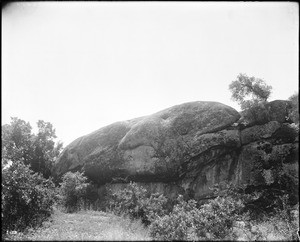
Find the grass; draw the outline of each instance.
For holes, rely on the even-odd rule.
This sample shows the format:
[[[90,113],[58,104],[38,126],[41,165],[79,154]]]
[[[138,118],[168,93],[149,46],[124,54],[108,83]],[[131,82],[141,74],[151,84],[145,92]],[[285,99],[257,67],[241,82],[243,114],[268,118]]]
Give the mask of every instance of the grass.
[[[7,240],[19,240],[45,241],[60,240],[99,240],[103,241],[108,240],[151,240],[148,230],[144,227],[140,221],[130,221],[130,219],[123,217],[119,217],[115,215],[108,213],[96,211],[82,211],[70,214],[55,210],[53,214],[49,220],[44,222],[40,228],[34,229],[30,229],[25,233],[19,233],[13,232],[6,237]]]
[[[131,221],[129,218],[117,216],[111,213],[107,213],[99,211],[83,210],[76,213],[65,213],[57,209],[55,209],[53,214],[47,221],[43,222],[42,226],[36,229],[30,229],[23,233],[12,232],[4,238],[5,240],[24,241],[42,241],[65,240],[88,241],[89,240],[106,241],[113,240],[124,241],[128,240],[132,241],[153,240],[150,236],[147,228],[138,220]],[[234,228],[234,232],[237,236],[236,241],[242,241],[269,240],[276,241],[280,240],[284,241],[288,241],[292,238],[290,236],[295,233],[299,227],[299,223],[291,228],[289,223],[279,218],[273,217],[275,218],[267,218],[263,219],[263,222],[254,222],[250,229],[237,224]]]

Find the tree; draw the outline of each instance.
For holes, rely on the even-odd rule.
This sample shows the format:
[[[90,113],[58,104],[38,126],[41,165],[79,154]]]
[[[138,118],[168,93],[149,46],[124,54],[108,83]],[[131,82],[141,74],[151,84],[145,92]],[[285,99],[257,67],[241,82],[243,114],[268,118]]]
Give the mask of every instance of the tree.
[[[56,138],[55,131],[51,123],[40,120],[37,122],[38,130],[37,134],[32,134],[32,128],[29,123],[16,117],[13,117],[10,124],[6,124],[2,126],[2,164],[3,166],[10,161],[11,162],[21,161],[30,166],[31,169],[36,172],[41,172],[45,178],[49,177],[51,172],[51,168],[55,159],[57,158],[62,148],[62,142],[55,144],[54,139]]]
[[[293,94],[290,98],[289,96],[288,100],[292,102],[292,108],[290,114],[290,116],[293,122],[299,125],[299,97],[298,93]]]
[[[88,183],[88,178],[81,173],[77,172],[74,173],[70,172],[66,172],[68,173],[64,174],[62,183],[60,183],[61,202],[67,212],[73,212],[79,210],[80,210],[82,204],[83,205],[86,195],[87,190],[90,185],[89,181]]]
[[[14,161],[10,166],[2,169],[2,187],[1,191],[2,205],[1,217],[2,223],[2,233],[7,230],[15,230],[20,231],[28,227],[29,227],[41,224],[44,219],[50,216],[55,199],[55,195],[54,184],[51,179],[44,179],[41,174],[35,173],[26,165],[21,161]]]
[[[12,116],[10,124],[6,124],[2,126],[2,159],[13,161],[17,161],[20,160],[25,162],[30,160],[31,146],[32,142],[31,141],[32,136],[31,132],[32,128],[29,123],[17,118]]]
[[[62,143],[58,143],[55,147],[54,139],[57,138],[55,131],[51,123],[40,120],[37,122],[38,130],[37,135],[33,135],[33,156],[30,162],[31,168],[35,171],[43,171],[43,174],[47,177],[49,177],[51,173],[52,164],[58,156],[62,147]]]
[[[232,94],[231,98],[235,101],[237,101],[243,110],[244,110],[257,104],[266,102],[269,97],[270,96],[272,87],[268,85],[261,79],[253,77],[249,77],[245,74],[239,74],[236,80],[232,82],[229,86],[229,90],[230,90]],[[246,99],[249,98],[250,96],[250,99]]]

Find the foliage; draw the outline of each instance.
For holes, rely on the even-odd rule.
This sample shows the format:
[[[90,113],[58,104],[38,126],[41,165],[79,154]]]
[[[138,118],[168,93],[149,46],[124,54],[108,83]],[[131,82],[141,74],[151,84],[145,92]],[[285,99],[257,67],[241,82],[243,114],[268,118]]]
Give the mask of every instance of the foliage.
[[[77,172],[73,173],[71,172],[67,172],[63,177],[60,186],[61,203],[68,213],[69,212],[79,211],[84,202],[88,188],[91,184],[87,182],[87,177],[86,177],[81,173]]]
[[[195,218],[200,211],[196,208],[196,203],[194,200],[190,200],[186,203],[181,195],[178,198],[178,204],[174,206],[173,211],[167,215],[161,217],[155,220],[150,226],[150,234],[153,238],[161,240],[186,240],[190,237],[195,237],[195,232],[196,228],[194,223],[196,219]]]
[[[253,77],[249,77],[245,74],[239,74],[236,80],[232,82],[229,86],[229,88],[232,94],[232,99],[238,102],[242,109],[244,110],[250,107],[256,106],[258,104],[262,102],[266,102],[269,97],[270,96],[272,87],[268,85],[261,79]],[[249,98],[250,96],[250,99],[246,99]]]
[[[292,241],[297,240],[297,236],[296,233],[299,228],[299,203],[296,206],[297,209],[293,209],[293,207],[289,205],[289,200],[288,195],[284,195],[280,197],[281,202],[280,206],[277,207],[274,214],[271,218],[271,222],[276,226],[274,226],[277,233],[282,234],[285,239]]]
[[[290,114],[290,116],[293,122],[298,125],[299,128],[299,97],[298,93],[293,94],[290,98],[289,96],[288,100],[292,102],[292,106]]]
[[[2,221],[2,227],[3,231],[12,230],[20,231],[27,227],[37,225],[45,218],[49,216],[52,210],[52,206],[55,201],[54,185],[52,181],[44,178],[39,174],[34,172],[26,165],[20,161],[14,161],[11,166],[2,169],[2,211],[1,215]]]
[[[257,173],[262,175],[265,184],[252,185],[247,187],[245,191],[249,196],[247,201],[245,201],[245,208],[250,211],[253,216],[261,216],[262,214],[274,212],[281,205],[281,197],[288,196],[288,205],[291,206],[299,202],[299,191],[298,193],[299,182],[296,169],[295,168],[296,164],[291,164],[287,163],[279,162],[277,164],[273,161],[272,167],[269,169],[265,169],[261,166],[257,166]]]
[[[51,123],[40,120],[37,122],[38,130],[37,134],[32,134],[32,128],[29,123],[15,117],[13,117],[10,124],[6,124],[2,126],[2,165],[6,165],[8,161],[14,162],[19,160],[30,166],[31,169],[36,172],[41,172],[45,178],[49,178],[54,160],[57,158],[62,148],[62,143],[59,142],[55,145],[54,139],[56,138],[55,131]]]
[[[197,204],[195,200],[184,201],[182,197],[178,196],[179,204],[175,205],[172,212],[169,214],[159,218],[150,225],[150,233],[152,237],[161,240],[182,240],[205,239],[226,239],[231,238],[234,236],[232,232],[234,222],[237,218],[239,213],[238,211],[243,207],[241,200],[237,200],[231,197],[218,197],[203,205],[199,208],[197,208]]]
[[[124,189],[120,190],[116,192],[111,192],[110,197],[110,201],[109,205],[111,210],[118,215],[126,214],[133,218],[138,218],[142,219],[143,223],[148,224],[155,220],[158,217],[163,215],[166,211],[166,207],[167,199],[161,194],[156,193],[149,196],[147,194],[147,190],[141,186],[140,186],[133,182],[130,182],[128,186]]]
[[[283,186],[279,187],[277,182],[277,187],[269,186],[263,187],[249,187],[245,185],[237,187],[231,184],[219,184],[214,187],[214,192],[225,196],[229,196],[236,200],[240,200],[243,205],[243,209],[239,211],[242,213],[237,217],[237,222],[241,222],[244,224],[243,229],[244,235],[246,235],[246,240],[292,240],[296,240],[296,232],[299,225],[299,203],[297,198],[296,201],[298,202],[295,206],[295,196],[298,197],[297,194],[294,194],[293,190],[298,191],[294,184],[292,187],[291,181],[287,179],[286,173],[283,168],[280,169],[283,177],[279,177]],[[277,180],[272,178],[273,182]]]
[[[110,191],[110,201],[109,205],[110,209],[111,210],[118,215],[125,214],[127,214],[134,218],[137,218],[141,216],[142,210],[142,206],[141,201],[145,199],[146,198],[146,194],[147,190],[142,187],[137,185],[136,183],[130,182],[129,186],[127,188],[114,192]]]
[[[2,158],[13,161],[12,162],[20,160],[26,162],[31,158],[30,154],[32,141],[31,140],[32,136],[31,132],[32,128],[29,123],[15,117],[13,117],[10,124],[2,125],[2,152],[3,150]]]
[[[299,204],[294,208],[287,205],[287,196],[280,196],[279,199],[284,203],[277,207],[275,212],[271,214],[260,214],[259,219],[254,219],[249,216],[249,213],[244,213],[239,221],[235,225],[235,232],[239,239],[239,240],[254,241],[270,240],[275,241],[281,240],[282,241],[297,241],[297,231],[299,227]]]
[[[146,215],[146,219],[144,218],[143,217],[143,222],[147,224],[148,224],[154,221],[161,216],[165,215],[165,214],[167,210],[167,204],[168,200],[164,195],[157,193],[153,193],[155,194],[151,194],[150,197],[146,198],[143,202],[143,206],[144,214]]]
[[[296,240],[296,232],[299,225],[299,209],[289,205],[289,199],[287,195],[280,195],[277,199],[281,203],[276,203],[276,207],[273,213],[260,213],[259,217],[253,217],[247,208],[247,204],[250,204],[257,199],[257,192],[253,192],[249,194],[246,193],[246,186],[236,187],[230,184],[218,184],[213,188],[214,192],[220,195],[204,204],[200,206],[194,200],[184,201],[182,197],[178,197],[179,203],[175,205],[172,212],[164,216],[158,218],[149,226],[150,234],[154,239],[163,240],[234,240],[238,239],[250,241],[255,240]],[[255,210],[256,206],[251,208]]]
[[[243,105],[244,110],[240,113],[242,117],[241,122],[246,126],[256,124],[262,124],[266,123],[270,121],[270,114],[267,106],[267,102],[263,101],[251,100],[253,101],[246,102],[244,106]]]
[[[50,176],[53,163],[58,156],[62,148],[62,143],[55,144],[54,139],[56,138],[55,131],[51,123],[40,120],[37,122],[38,130],[38,134],[34,135],[32,140],[33,154],[32,158],[29,163],[34,171],[41,172],[47,177]]]

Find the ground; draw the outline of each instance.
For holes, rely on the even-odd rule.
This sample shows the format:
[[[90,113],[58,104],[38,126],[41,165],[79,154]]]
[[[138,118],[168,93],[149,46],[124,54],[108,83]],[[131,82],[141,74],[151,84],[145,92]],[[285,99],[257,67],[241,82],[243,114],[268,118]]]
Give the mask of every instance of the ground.
[[[94,211],[81,211],[77,213],[70,214],[55,210],[54,213],[49,220],[45,221],[41,227],[34,230],[30,230],[25,234],[13,232],[9,235],[8,240],[37,240],[41,241],[54,240],[96,240],[100,241],[113,240],[129,240],[133,241],[140,240],[152,240],[148,234],[148,230],[142,225],[140,221],[134,221],[132,222],[128,219],[119,217],[109,213]]]
[[[110,213],[89,210],[87,211],[83,210],[76,213],[64,213],[57,209],[55,209],[53,214],[47,221],[43,222],[42,226],[36,229],[30,229],[24,233],[17,233],[16,231],[12,231],[9,235],[1,239],[12,241],[49,241],[60,240],[65,241],[72,240],[72,241],[76,240],[86,241],[90,240],[103,241],[113,240],[122,241],[132,241],[153,240],[149,234],[149,230],[142,224],[140,220],[136,220],[132,221],[128,218],[120,217]],[[291,233],[297,233],[297,229],[299,228],[299,224],[294,228],[287,228],[291,225],[282,220],[271,221],[267,220],[265,222],[255,223],[250,227],[253,227],[249,230],[243,227],[244,222],[240,222],[234,226],[234,232],[237,236],[236,241],[246,241],[267,240],[276,241],[281,240],[285,241],[290,237]],[[276,224],[280,229],[274,229]]]

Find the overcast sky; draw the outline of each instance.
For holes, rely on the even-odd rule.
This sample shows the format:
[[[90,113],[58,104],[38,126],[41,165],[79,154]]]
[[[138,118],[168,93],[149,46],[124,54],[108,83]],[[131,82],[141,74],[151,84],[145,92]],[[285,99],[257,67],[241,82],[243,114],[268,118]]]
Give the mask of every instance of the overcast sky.
[[[200,2],[26,2],[9,4],[2,12],[2,124],[10,122],[10,116],[17,117],[29,122],[34,128],[39,119],[53,123],[59,140],[66,145],[75,139],[111,123],[151,114],[174,105],[192,101],[217,101],[238,109],[237,105],[231,100],[228,85],[241,73],[261,78],[274,88],[270,100],[286,99],[298,90],[298,53],[299,8],[297,3],[221,2],[206,3]]]

